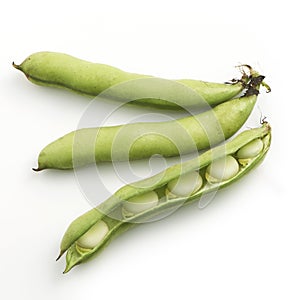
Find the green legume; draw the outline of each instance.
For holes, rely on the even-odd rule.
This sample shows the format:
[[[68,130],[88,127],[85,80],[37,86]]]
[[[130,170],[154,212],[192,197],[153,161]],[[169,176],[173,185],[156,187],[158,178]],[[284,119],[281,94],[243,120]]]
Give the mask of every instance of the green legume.
[[[171,121],[161,122],[136,123],[117,126],[112,126],[97,128],[85,128],[74,131],[62,137],[45,147],[40,153],[38,160],[38,168],[34,170],[52,169],[69,169],[93,163],[109,161],[122,161],[148,158],[155,154],[159,154],[165,157],[176,156],[201,150],[217,144],[227,139],[237,132],[247,120],[255,105],[257,98],[258,90],[263,81],[264,77],[253,71],[251,80],[245,95],[218,105],[214,108],[194,116],[191,116]]]
[[[257,99],[257,94],[247,96],[234,99],[218,105],[214,109],[192,116],[172,121],[162,122],[136,123],[119,126],[80,129],[72,132],[62,137],[45,147],[40,153],[38,160],[38,168],[35,170],[52,169],[67,169],[78,167],[96,162],[136,160],[151,157],[152,155],[159,154],[165,157],[176,156],[204,149],[217,144],[227,139],[237,132],[247,120],[254,107]]]
[[[114,238],[135,225],[139,222],[146,221],[165,212],[172,211],[181,205],[185,205],[199,199],[203,194],[210,193],[226,186],[236,181],[250,171],[262,161],[269,149],[271,140],[271,130],[268,123],[264,123],[261,127],[242,132],[237,137],[223,145],[217,147],[207,151],[198,157],[180,164],[173,165],[162,172],[148,178],[129,185],[124,186],[108,199],[95,208],[73,221],[62,239],[60,256],[67,250],[66,262],[67,260],[66,272],[76,265],[85,261],[99,251],[103,250],[106,245]],[[207,181],[203,181],[202,187],[196,192],[186,197],[179,196],[165,201],[158,202],[158,204],[129,218],[123,219],[112,218],[124,203],[137,196],[142,197],[151,191],[155,192],[162,189],[167,190],[170,182],[177,180],[181,176],[187,176],[193,172],[207,173],[207,171],[214,162],[225,157],[234,157],[240,149],[251,142],[256,139],[260,139],[263,143],[263,149],[258,155],[250,159],[247,165],[239,167],[238,172],[228,172],[226,166],[224,172],[228,175],[226,180],[219,181],[219,184],[211,184]],[[109,231],[102,239],[97,246],[90,250],[81,252],[76,247],[78,239],[92,228],[92,226],[101,220],[107,224]],[[189,182],[192,188],[194,183]],[[231,177],[227,174],[230,173]]]
[[[88,62],[63,53],[47,52],[39,52],[29,56],[20,66],[13,63],[14,67],[22,71],[31,82],[40,85],[64,88],[87,95],[96,96],[109,88],[118,84],[134,80],[146,78],[152,78],[152,76],[125,72],[117,68],[107,65]],[[135,89],[126,88],[120,89],[116,95],[112,95],[118,100],[123,99],[138,99],[133,103],[161,108],[177,109],[202,106],[204,104],[214,106],[230,99],[238,95],[243,89],[245,84],[249,79],[244,73],[242,79],[233,84],[225,84],[213,83],[189,79],[175,80],[178,84],[192,89],[199,97],[189,97],[187,94],[184,98],[178,99],[177,95],[178,91],[173,87],[168,89],[166,85],[160,87],[155,83],[159,90],[155,98],[145,95],[145,90],[140,93]]]

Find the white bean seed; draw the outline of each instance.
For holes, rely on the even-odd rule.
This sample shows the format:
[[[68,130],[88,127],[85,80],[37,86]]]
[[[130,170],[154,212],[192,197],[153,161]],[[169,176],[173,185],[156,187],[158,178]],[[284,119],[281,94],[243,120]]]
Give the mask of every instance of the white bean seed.
[[[262,150],[264,145],[262,140],[260,139],[254,139],[254,140],[250,142],[241,148],[239,150],[237,153],[237,157],[241,159],[253,158],[254,157],[258,155]]]
[[[157,193],[153,191],[151,191],[144,194],[129,199],[123,203],[123,215],[129,216],[130,215],[134,215],[140,213],[153,207],[157,205],[159,200],[158,197]]]
[[[203,182],[202,178],[198,172],[194,171],[183,175],[169,182],[167,187],[168,187],[169,192],[170,192],[174,195],[184,197],[190,196],[201,188]]]
[[[239,169],[239,165],[235,158],[231,157],[233,156],[228,155],[228,156],[216,160],[211,163],[207,168],[205,176],[208,182],[213,183],[224,181],[229,179],[233,177],[238,173]]]
[[[105,222],[101,220],[94,225],[84,234],[76,241],[77,245],[85,249],[92,249],[100,243],[103,239],[109,230],[108,226]]]

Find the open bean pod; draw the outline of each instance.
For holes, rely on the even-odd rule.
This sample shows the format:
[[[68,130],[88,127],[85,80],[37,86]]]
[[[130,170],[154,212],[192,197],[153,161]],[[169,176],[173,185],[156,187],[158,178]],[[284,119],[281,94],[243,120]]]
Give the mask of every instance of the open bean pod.
[[[72,222],[62,240],[60,257],[67,250],[65,272],[69,271],[72,267],[85,261],[103,249],[111,240],[130,228],[140,223],[148,221],[158,216],[171,213],[180,207],[196,201],[203,195],[225,187],[239,179],[255,167],[262,161],[269,149],[271,140],[271,129],[268,123],[263,123],[261,127],[244,131],[231,141],[210,150],[189,161],[171,166],[164,171],[148,178],[123,187],[103,203]]]

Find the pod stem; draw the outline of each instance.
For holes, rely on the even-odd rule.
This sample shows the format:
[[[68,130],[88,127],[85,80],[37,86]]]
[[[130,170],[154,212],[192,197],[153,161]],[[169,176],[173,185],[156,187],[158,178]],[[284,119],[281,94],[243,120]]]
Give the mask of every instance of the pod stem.
[[[256,97],[259,93],[259,88],[263,81],[265,77],[266,76],[260,75],[259,75],[255,77],[251,77],[251,79],[249,83],[247,84],[247,88],[245,93],[244,93],[243,97],[247,97],[249,96],[256,95]]]
[[[247,66],[247,68],[252,69],[251,66],[247,65],[239,65],[241,66],[237,66],[242,74],[241,78],[238,79],[234,78],[226,82],[225,83],[225,84],[229,84],[233,85],[239,83],[241,84],[243,88],[246,88],[248,83],[250,79],[250,77],[245,71],[242,67],[243,66]]]
[[[250,66],[251,65],[246,64],[242,64],[237,66],[240,70],[243,75],[244,76],[248,76],[245,71],[244,68],[246,68],[249,70],[250,76],[249,74],[250,81],[247,86],[248,89],[253,90],[247,95],[251,94],[255,94],[254,90],[251,89],[253,88],[258,90],[261,84],[264,88],[266,88],[267,93],[271,92],[271,88],[267,83],[260,79],[262,75],[261,75]],[[248,91],[247,89],[246,94]],[[257,92],[256,96],[258,94]],[[264,75],[263,78],[264,80]]]
[[[271,88],[268,84],[263,81],[261,84],[262,86],[266,88],[266,91],[267,93],[271,92]]]

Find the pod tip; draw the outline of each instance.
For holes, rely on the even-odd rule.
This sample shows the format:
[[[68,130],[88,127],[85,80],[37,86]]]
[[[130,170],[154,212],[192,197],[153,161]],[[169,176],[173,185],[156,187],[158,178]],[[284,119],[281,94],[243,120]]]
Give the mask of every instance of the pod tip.
[[[21,70],[21,69],[20,65],[18,65],[13,62],[12,61],[12,66],[16,69]]]
[[[65,274],[69,272],[74,266],[70,265],[66,265],[65,270],[64,269],[63,274]]]
[[[65,252],[61,251],[56,259],[57,262],[60,258],[61,258],[64,253]]]
[[[38,172],[43,170],[44,169],[39,167],[37,168],[32,168],[33,171]]]

